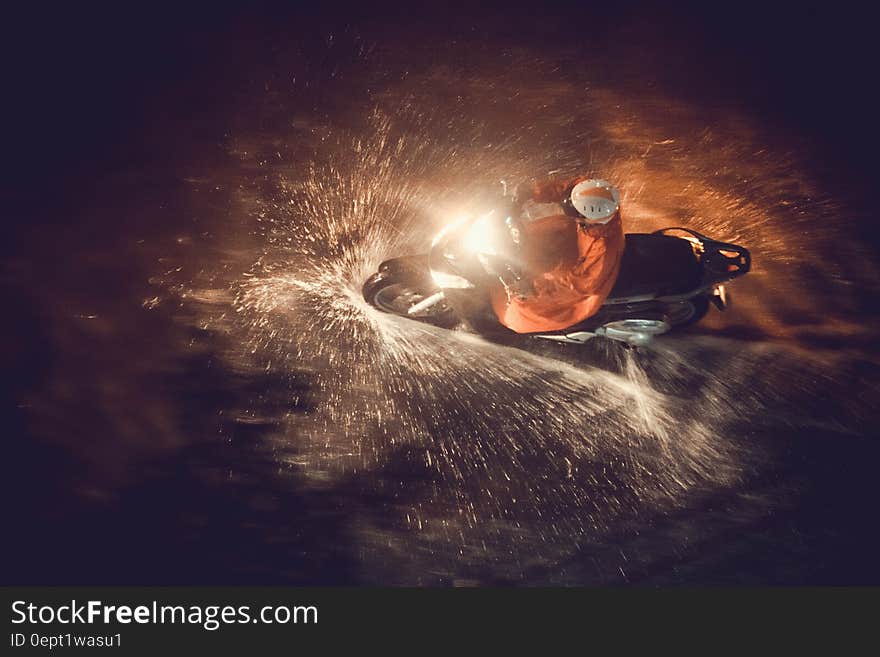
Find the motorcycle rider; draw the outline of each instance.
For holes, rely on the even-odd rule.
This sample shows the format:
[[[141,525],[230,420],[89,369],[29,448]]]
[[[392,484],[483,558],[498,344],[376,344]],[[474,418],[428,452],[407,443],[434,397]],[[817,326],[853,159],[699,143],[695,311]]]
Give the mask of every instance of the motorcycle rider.
[[[625,243],[619,208],[619,191],[606,181],[583,176],[568,180],[547,180],[518,187],[514,204],[519,214],[511,231],[518,244],[518,265],[515,280],[499,275],[489,287],[491,305],[499,321],[517,333],[530,333],[565,329],[581,322],[597,312],[614,286],[618,273]]]

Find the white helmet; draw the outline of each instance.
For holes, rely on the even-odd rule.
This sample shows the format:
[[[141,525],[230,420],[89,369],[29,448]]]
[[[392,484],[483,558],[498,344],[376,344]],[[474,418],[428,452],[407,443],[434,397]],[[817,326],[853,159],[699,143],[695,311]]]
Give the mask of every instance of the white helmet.
[[[580,216],[586,219],[588,223],[599,224],[604,224],[611,220],[619,210],[620,191],[608,182],[600,179],[589,179],[576,184],[571,191],[570,200],[572,206]]]

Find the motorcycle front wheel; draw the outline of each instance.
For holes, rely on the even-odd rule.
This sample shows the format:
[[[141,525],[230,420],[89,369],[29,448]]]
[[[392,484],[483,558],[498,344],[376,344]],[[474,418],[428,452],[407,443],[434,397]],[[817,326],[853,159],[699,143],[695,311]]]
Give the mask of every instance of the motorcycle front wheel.
[[[442,292],[437,288],[429,288],[424,282],[415,280],[395,272],[381,271],[368,278],[363,287],[363,296],[368,303],[380,311],[446,328],[453,326],[458,323],[456,315],[442,296]]]

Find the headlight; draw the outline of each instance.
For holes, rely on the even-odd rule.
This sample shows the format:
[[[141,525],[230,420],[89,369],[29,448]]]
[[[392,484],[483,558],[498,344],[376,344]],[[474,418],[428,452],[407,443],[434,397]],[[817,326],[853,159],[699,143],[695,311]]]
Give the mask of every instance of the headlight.
[[[473,253],[491,255],[497,255],[495,247],[495,225],[492,219],[492,211],[476,220],[470,227],[464,237],[463,244],[467,249]]]

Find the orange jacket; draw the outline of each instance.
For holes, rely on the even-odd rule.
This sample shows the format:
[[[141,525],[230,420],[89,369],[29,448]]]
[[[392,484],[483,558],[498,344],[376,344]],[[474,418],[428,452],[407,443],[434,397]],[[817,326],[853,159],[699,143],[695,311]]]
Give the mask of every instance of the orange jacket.
[[[490,287],[490,297],[493,309],[501,322],[516,333],[526,333],[564,329],[580,322],[596,313],[607,297],[616,280],[625,242],[620,212],[606,223],[580,227],[572,217],[565,215],[544,217],[523,225],[522,248],[523,270],[531,280],[534,294],[525,298],[513,297],[508,301],[507,293],[500,282]],[[573,180],[536,185],[531,196],[539,202],[558,202],[572,186],[586,177]]]

